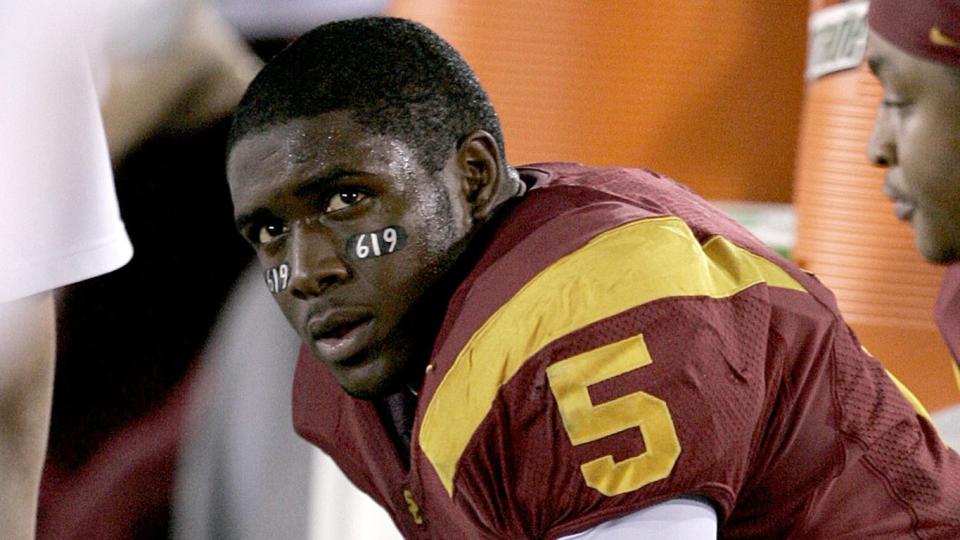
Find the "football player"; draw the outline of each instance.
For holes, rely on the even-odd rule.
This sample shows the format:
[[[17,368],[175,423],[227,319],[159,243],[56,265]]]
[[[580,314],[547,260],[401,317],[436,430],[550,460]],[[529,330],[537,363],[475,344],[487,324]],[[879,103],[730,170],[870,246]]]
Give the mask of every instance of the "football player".
[[[545,163],[514,167],[508,162],[498,117],[472,70],[449,44],[421,25],[391,17],[334,22],[309,32],[271,61],[251,84],[234,117],[227,166],[237,226],[258,253],[269,290],[303,342],[294,383],[294,424],[301,435],[331,455],[355,484],[387,509],[404,536],[412,538],[848,538],[960,537],[960,457],[941,442],[928,419],[913,409],[878,362],[867,355],[841,317],[829,291],[683,186],[651,170]]]
[[[937,322],[955,359],[960,362],[960,217],[960,0],[918,0],[907,2],[892,0],[873,0],[869,9],[868,65],[884,87],[884,95],[868,150],[870,160],[888,169],[883,191],[894,202],[897,218],[913,223],[917,248],[932,263],[949,265],[936,309]],[[960,367],[955,365],[957,380],[960,385]]]

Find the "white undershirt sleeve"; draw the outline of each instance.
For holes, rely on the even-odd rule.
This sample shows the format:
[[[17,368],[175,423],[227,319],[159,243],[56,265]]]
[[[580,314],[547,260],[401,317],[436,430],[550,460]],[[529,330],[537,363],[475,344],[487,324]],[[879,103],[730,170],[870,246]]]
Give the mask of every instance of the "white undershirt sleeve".
[[[674,540],[715,540],[717,536],[718,519],[715,511],[711,505],[703,500],[690,498],[677,498],[642,509],[631,514],[607,521],[583,532],[561,538],[560,540],[638,540],[643,539]]]
[[[124,265],[132,255],[132,248],[120,217],[105,138],[89,63],[80,31],[62,2],[53,7],[49,1],[19,2],[0,0],[0,63],[9,75],[0,87],[0,173],[0,302],[16,299],[102,274]]]

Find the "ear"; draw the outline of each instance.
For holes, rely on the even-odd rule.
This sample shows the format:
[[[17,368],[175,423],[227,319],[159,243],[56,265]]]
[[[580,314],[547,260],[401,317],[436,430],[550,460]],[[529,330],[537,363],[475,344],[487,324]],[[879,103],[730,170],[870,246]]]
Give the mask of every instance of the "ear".
[[[463,137],[458,146],[456,159],[461,179],[461,187],[464,197],[470,208],[470,215],[474,220],[483,221],[493,212],[499,199],[498,196],[506,177],[503,159],[495,139],[486,131],[476,130]]]

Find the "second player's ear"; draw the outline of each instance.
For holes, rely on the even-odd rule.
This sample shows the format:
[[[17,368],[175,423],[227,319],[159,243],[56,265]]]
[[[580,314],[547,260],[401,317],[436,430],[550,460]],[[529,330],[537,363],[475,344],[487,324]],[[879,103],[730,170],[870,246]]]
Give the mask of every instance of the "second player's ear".
[[[470,207],[471,218],[481,221],[488,217],[494,210],[500,185],[504,180],[502,157],[495,139],[486,131],[476,130],[463,137],[458,147],[457,156],[458,164],[461,175],[461,187],[466,201]]]

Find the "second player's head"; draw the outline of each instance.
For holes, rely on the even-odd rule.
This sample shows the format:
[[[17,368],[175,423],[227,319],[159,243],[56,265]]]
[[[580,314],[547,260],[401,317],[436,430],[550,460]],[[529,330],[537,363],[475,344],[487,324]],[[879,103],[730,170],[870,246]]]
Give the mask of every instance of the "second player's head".
[[[396,390],[421,374],[435,334],[435,314],[447,301],[434,293],[481,223],[488,219],[515,181],[505,161],[499,123],[487,96],[456,50],[422,25],[393,18],[367,18],[326,24],[306,34],[272,60],[253,81],[237,110],[228,145],[228,175],[238,228],[255,248],[265,269],[267,283],[286,317],[317,357],[327,365],[344,388],[355,396],[374,397]]]
[[[872,0],[868,17],[870,29],[868,60],[871,69],[883,85],[884,95],[868,150],[871,161],[888,168],[884,191],[895,202],[898,218],[913,222],[918,249],[932,262],[945,263],[960,260],[960,0]]]

